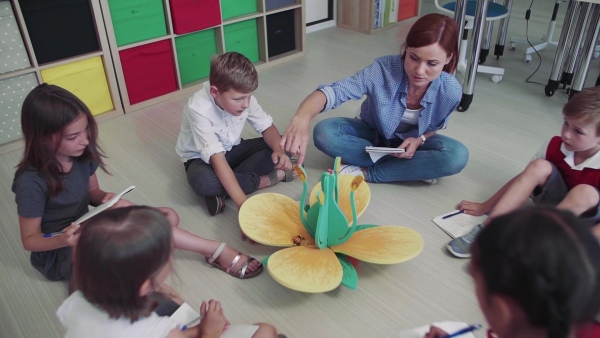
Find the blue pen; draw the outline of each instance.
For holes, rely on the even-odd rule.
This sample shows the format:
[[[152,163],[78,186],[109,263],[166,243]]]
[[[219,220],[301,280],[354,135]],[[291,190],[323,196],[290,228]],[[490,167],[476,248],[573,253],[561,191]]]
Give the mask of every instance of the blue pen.
[[[460,214],[464,212],[465,211],[462,210],[455,212],[442,217],[442,219],[446,219]]]
[[[467,333],[481,329],[484,326],[480,324],[474,324],[450,334],[440,337],[443,338],[451,338],[460,336]]]
[[[42,236],[45,238],[49,238],[54,237],[60,235],[64,234],[63,233],[62,231],[60,232],[56,232],[45,234]]]

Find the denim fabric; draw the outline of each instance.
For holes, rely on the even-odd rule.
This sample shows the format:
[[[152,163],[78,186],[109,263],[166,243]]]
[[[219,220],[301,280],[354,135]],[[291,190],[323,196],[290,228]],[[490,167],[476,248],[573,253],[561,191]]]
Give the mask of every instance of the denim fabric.
[[[420,102],[420,106],[423,108],[419,115],[417,128],[401,133],[395,132],[407,107],[406,98],[408,94],[408,78],[404,68],[404,63],[399,55],[392,55],[378,58],[371,64],[354,75],[330,84],[321,85],[316,89],[323,92],[327,99],[323,112],[337,107],[349,100],[358,100],[367,95],[361,106],[360,118],[372,128],[377,129],[378,134],[388,139],[397,138],[405,139],[409,137],[417,137],[425,133],[445,129],[451,114],[459,104],[462,96],[462,87],[454,76],[444,72],[430,83],[425,94]]]
[[[466,165],[468,158],[468,150],[463,144],[449,137],[437,134],[430,137],[415,153],[412,159],[401,159],[390,156],[384,156],[374,164],[365,149],[366,146],[391,146],[396,147],[401,143],[401,139],[379,140],[377,136],[377,132],[360,119],[338,117],[323,120],[316,125],[313,132],[314,143],[317,148],[331,157],[341,156],[343,162],[367,168],[367,181],[377,183],[403,181],[412,181],[436,178],[453,175],[461,171]],[[388,144],[381,144],[387,141]]]
[[[239,184],[245,194],[250,194],[258,189],[260,182],[260,176],[265,175],[273,171],[275,166],[271,157],[273,151],[266,143],[263,138],[254,138],[256,139],[243,140],[229,151],[225,152],[225,158],[232,169]],[[194,191],[201,196],[226,196],[227,193],[215,172],[211,164],[207,164],[201,159],[197,158],[188,161],[184,163],[187,174],[188,182]]]

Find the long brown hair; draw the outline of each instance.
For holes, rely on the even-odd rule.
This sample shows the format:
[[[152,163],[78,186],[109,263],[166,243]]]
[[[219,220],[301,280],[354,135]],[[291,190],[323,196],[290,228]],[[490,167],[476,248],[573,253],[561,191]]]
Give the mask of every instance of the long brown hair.
[[[106,171],[102,158],[103,154],[101,149],[97,144],[97,138],[98,132],[97,125],[88,107],[76,96],[61,87],[44,83],[33,89],[24,100],[21,112],[21,125],[25,142],[25,148],[23,157],[15,174],[15,179],[30,166],[36,168],[47,184],[50,195],[54,196],[63,190],[63,186],[61,178],[64,174],[60,165],[56,158],[56,152],[60,146],[64,127],[75,120],[80,114],[84,114],[87,119],[89,131],[88,137],[89,143],[80,157],[98,163],[101,168]]]
[[[405,47],[417,48],[426,46],[437,43],[445,50],[448,56],[452,58],[448,64],[444,66],[443,71],[451,74],[455,72],[458,62],[459,53],[458,50],[458,40],[459,36],[458,27],[455,20],[442,14],[432,13],[424,16],[417,20],[411,28],[406,38]],[[404,60],[406,52],[402,52],[402,59]]]
[[[74,277],[78,288],[87,300],[103,309],[112,318],[126,317],[133,323],[141,318],[149,316],[157,304],[147,295],[143,296],[138,292],[148,279],[154,285],[154,278],[170,261],[173,248],[171,227],[165,216],[159,210],[145,206],[130,206],[104,211],[88,221],[82,228],[74,259]]]

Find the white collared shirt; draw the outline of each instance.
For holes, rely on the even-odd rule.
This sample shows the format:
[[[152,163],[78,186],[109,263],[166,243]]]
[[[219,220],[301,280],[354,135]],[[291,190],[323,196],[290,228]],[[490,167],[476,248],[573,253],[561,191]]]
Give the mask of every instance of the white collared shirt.
[[[210,82],[205,82],[202,89],[195,93],[188,101],[183,112],[181,127],[176,146],[176,151],[183,162],[196,158],[201,158],[205,163],[210,163],[210,157],[214,154],[229,151],[234,146],[240,143],[242,131],[247,120],[257,133],[261,134],[273,124],[273,118],[264,111],[254,96],[251,97],[249,106],[240,116],[235,116],[225,111],[216,105],[213,98],[210,94]]]
[[[560,148],[561,152],[565,155],[564,161],[571,167],[571,169],[580,171],[585,168],[596,169],[600,169],[600,151],[597,152],[592,156],[588,158],[580,164],[575,165],[574,160],[574,152],[566,149],[563,141]],[[540,158],[542,159],[546,159],[547,150],[551,139],[541,147],[534,156],[532,160]]]

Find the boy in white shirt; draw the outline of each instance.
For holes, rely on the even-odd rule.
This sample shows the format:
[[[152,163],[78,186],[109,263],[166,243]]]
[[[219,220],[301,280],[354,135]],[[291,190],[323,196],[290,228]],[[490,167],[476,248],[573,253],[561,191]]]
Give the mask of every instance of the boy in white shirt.
[[[251,61],[241,54],[234,52],[230,52],[214,57],[211,63],[209,82],[204,82],[204,87],[190,98],[184,110],[176,150],[184,164],[189,184],[198,195],[206,197],[209,214],[213,216],[224,211],[224,197],[229,196],[239,209],[245,201],[247,194],[283,181],[287,182],[293,179],[291,160],[280,146],[281,136],[272,119],[260,106],[253,94],[258,86],[258,75]],[[244,140],[240,138],[246,119],[262,137]]]

